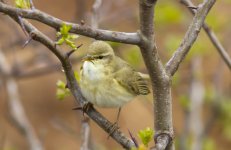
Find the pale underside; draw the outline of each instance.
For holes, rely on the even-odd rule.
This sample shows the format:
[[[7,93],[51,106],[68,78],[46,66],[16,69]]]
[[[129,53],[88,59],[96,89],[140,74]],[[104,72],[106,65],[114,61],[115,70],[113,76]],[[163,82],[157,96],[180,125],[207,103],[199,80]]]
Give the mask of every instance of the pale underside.
[[[146,82],[139,72],[136,72],[128,63],[116,56],[114,56],[109,59],[101,59],[89,61],[85,61],[82,67],[81,74],[80,84],[83,95],[88,101],[100,107],[120,107],[126,103],[132,100],[135,96],[140,95],[146,95],[150,93]]]
[[[100,64],[96,62],[93,63],[89,61],[85,61],[81,72],[81,79],[80,84],[82,91],[84,97],[90,102],[100,107],[120,107],[126,103],[132,100],[135,96],[135,94],[131,93],[118,83],[118,81],[111,76],[110,78],[109,75],[108,75],[111,70],[106,67],[102,64]]]

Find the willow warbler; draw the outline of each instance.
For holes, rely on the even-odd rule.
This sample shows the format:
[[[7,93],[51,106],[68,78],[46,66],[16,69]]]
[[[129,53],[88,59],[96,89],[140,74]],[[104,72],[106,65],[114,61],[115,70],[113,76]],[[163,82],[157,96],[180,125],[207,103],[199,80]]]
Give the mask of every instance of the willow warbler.
[[[88,101],[94,105],[101,107],[110,107],[119,108],[128,102],[132,100],[135,96],[140,95],[147,95],[150,91],[147,85],[146,81],[142,75],[142,74],[134,70],[127,62],[123,60],[119,57],[115,55],[113,50],[111,46],[107,43],[103,41],[95,41],[90,45],[88,49],[88,53],[83,59],[83,64],[81,68],[80,84],[81,90],[83,95],[86,99]]]

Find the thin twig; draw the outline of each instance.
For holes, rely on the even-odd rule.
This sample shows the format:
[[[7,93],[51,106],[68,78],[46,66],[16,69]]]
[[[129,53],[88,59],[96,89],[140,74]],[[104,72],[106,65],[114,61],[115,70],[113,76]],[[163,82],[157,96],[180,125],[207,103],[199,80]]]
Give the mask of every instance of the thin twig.
[[[102,0],[95,0],[93,5],[92,8],[92,13],[91,22],[91,26],[93,29],[97,29],[99,25],[98,26],[99,22],[99,9],[102,3]]]
[[[175,75],[174,74],[177,70],[180,64],[183,60],[193,44],[197,38],[201,28],[203,25],[205,19],[209,11],[212,7],[214,4],[216,0],[204,0],[204,2],[198,6],[197,12],[196,12],[190,25],[185,35],[183,40],[178,48],[174,53],[170,60],[168,61],[166,65],[166,69],[167,73],[171,76]]]
[[[86,25],[81,25],[63,21],[50,15],[40,11],[36,9],[30,10],[14,8],[14,7],[7,5],[1,2],[0,3],[0,12],[2,12],[6,14],[14,16],[19,15],[20,17],[32,19],[36,20],[54,28],[57,30],[64,24],[68,24],[72,26],[72,28],[70,32],[90,37],[94,38],[98,40],[105,40],[119,42],[130,44],[139,44],[140,40],[138,33],[130,33],[113,31],[98,29],[93,29],[90,27]]]
[[[213,44],[216,48],[218,52],[223,59],[225,63],[226,63],[230,70],[231,70],[231,59],[229,55],[218,39],[216,35],[213,31],[213,30],[209,28],[209,27],[205,22],[202,27],[203,27],[204,30]],[[191,0],[181,0],[181,3],[185,5],[185,7],[186,5],[188,9],[189,8],[190,12],[193,14],[197,13],[196,12],[196,10],[190,8],[193,7],[195,7],[193,3],[192,4]],[[187,6],[191,6],[192,7],[190,7]]]
[[[32,0],[29,0],[30,6],[31,9],[35,9],[35,7]]]
[[[90,150],[90,141],[91,143],[90,138],[91,140],[90,135],[90,129],[89,120],[90,119],[86,118],[82,121],[82,127],[81,131],[82,135],[82,142],[80,150]]]

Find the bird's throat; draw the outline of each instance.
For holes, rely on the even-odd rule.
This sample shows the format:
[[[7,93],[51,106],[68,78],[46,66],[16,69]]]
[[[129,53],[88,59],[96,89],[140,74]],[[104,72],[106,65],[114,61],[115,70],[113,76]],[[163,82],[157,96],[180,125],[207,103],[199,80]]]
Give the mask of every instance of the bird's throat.
[[[105,68],[104,65],[97,62],[94,63],[89,61],[85,61],[83,65],[82,74],[82,75],[85,79],[93,81],[97,81],[102,80],[103,77],[105,76],[104,73]]]

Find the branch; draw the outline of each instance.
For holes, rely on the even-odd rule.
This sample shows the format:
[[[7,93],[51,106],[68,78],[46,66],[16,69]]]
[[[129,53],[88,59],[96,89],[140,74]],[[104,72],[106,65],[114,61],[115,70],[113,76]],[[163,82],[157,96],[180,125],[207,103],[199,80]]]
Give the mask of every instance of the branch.
[[[27,32],[30,34],[32,39],[41,43],[47,47],[50,51],[56,55],[62,64],[66,77],[68,86],[74,97],[76,102],[82,106],[87,103],[85,99],[82,95],[80,88],[77,82],[76,81],[70,60],[66,56],[61,50],[58,46],[55,46],[55,43],[42,33],[38,30],[35,27],[25,20],[22,20],[23,23]],[[84,112],[93,120],[103,129],[108,133],[111,133],[110,127],[114,124],[108,121],[108,120],[92,107],[90,107]],[[134,146],[134,144],[131,140],[124,136],[124,135],[121,131],[117,129],[110,136],[114,139],[125,148],[129,149]],[[17,22],[19,22],[17,17],[13,16],[10,16]]]
[[[166,65],[166,69],[167,73],[172,77],[177,70],[180,64],[183,60],[188,52],[195,41],[200,31],[206,17],[209,11],[214,4],[216,0],[204,0],[204,2],[200,5],[198,7],[194,17],[184,37],[184,38],[179,47],[175,52],[171,58],[167,63]]]
[[[225,62],[229,68],[230,70],[231,68],[231,59],[229,55],[218,39],[216,35],[209,27],[205,22],[202,27],[203,27],[204,30],[210,39],[211,41],[218,51],[218,52]],[[191,0],[181,0],[181,3],[185,5],[190,11],[193,14],[197,13],[196,12],[196,10],[191,8],[191,7],[195,7],[193,3],[192,4]]]
[[[82,121],[82,130],[81,128],[82,132],[81,130],[82,136],[82,142],[80,150],[90,150],[91,143],[90,145],[91,140],[89,139],[91,139],[90,136],[90,129],[89,120],[87,117],[86,119]]]
[[[190,89],[189,93],[190,101],[190,113],[189,111],[190,126],[191,134],[188,136],[192,137],[192,150],[197,150],[202,149],[202,143],[201,134],[203,129],[202,116],[202,108],[203,104],[204,92],[205,91],[204,86],[201,80],[200,79],[202,70],[201,66],[201,57],[197,56],[192,59],[191,73]]]
[[[36,9],[31,10],[27,9],[19,9],[5,4],[1,2],[0,3],[0,12],[13,16],[18,16],[31,19],[36,20],[54,28],[57,30],[64,24],[68,24],[72,26],[72,28],[70,32],[78,34],[89,37],[94,38],[98,40],[106,40],[110,41],[119,42],[130,44],[135,44],[137,45],[140,41],[139,35],[136,33],[130,33],[113,31],[98,29],[94,29],[90,27],[85,25],[81,25],[63,21],[50,15]]]
[[[155,150],[162,150],[166,148],[169,150],[175,149],[172,143],[173,135],[172,111],[172,109],[170,78],[167,75],[158,54],[155,42],[154,31],[153,27],[154,21],[153,17],[154,15],[154,8],[157,0],[140,0],[140,21],[141,41],[140,45],[141,52],[150,76],[152,81],[153,92],[154,100],[154,121],[156,134],[155,137]]]
[[[42,150],[44,149],[41,143],[27,117],[22,104],[21,103],[19,96],[18,89],[18,87],[15,80],[10,76],[9,75],[11,70],[9,65],[5,58],[5,57],[1,51],[0,52],[0,68],[6,78],[6,84],[8,95],[8,108],[10,112],[10,114],[16,126],[17,127],[22,130],[24,135],[25,135],[30,146],[31,150]]]
[[[102,3],[102,0],[95,0],[93,5],[92,8],[92,13],[91,22],[91,26],[93,29],[97,29],[99,25],[98,26],[99,22],[98,24],[99,20],[98,22],[99,18],[99,10]]]

